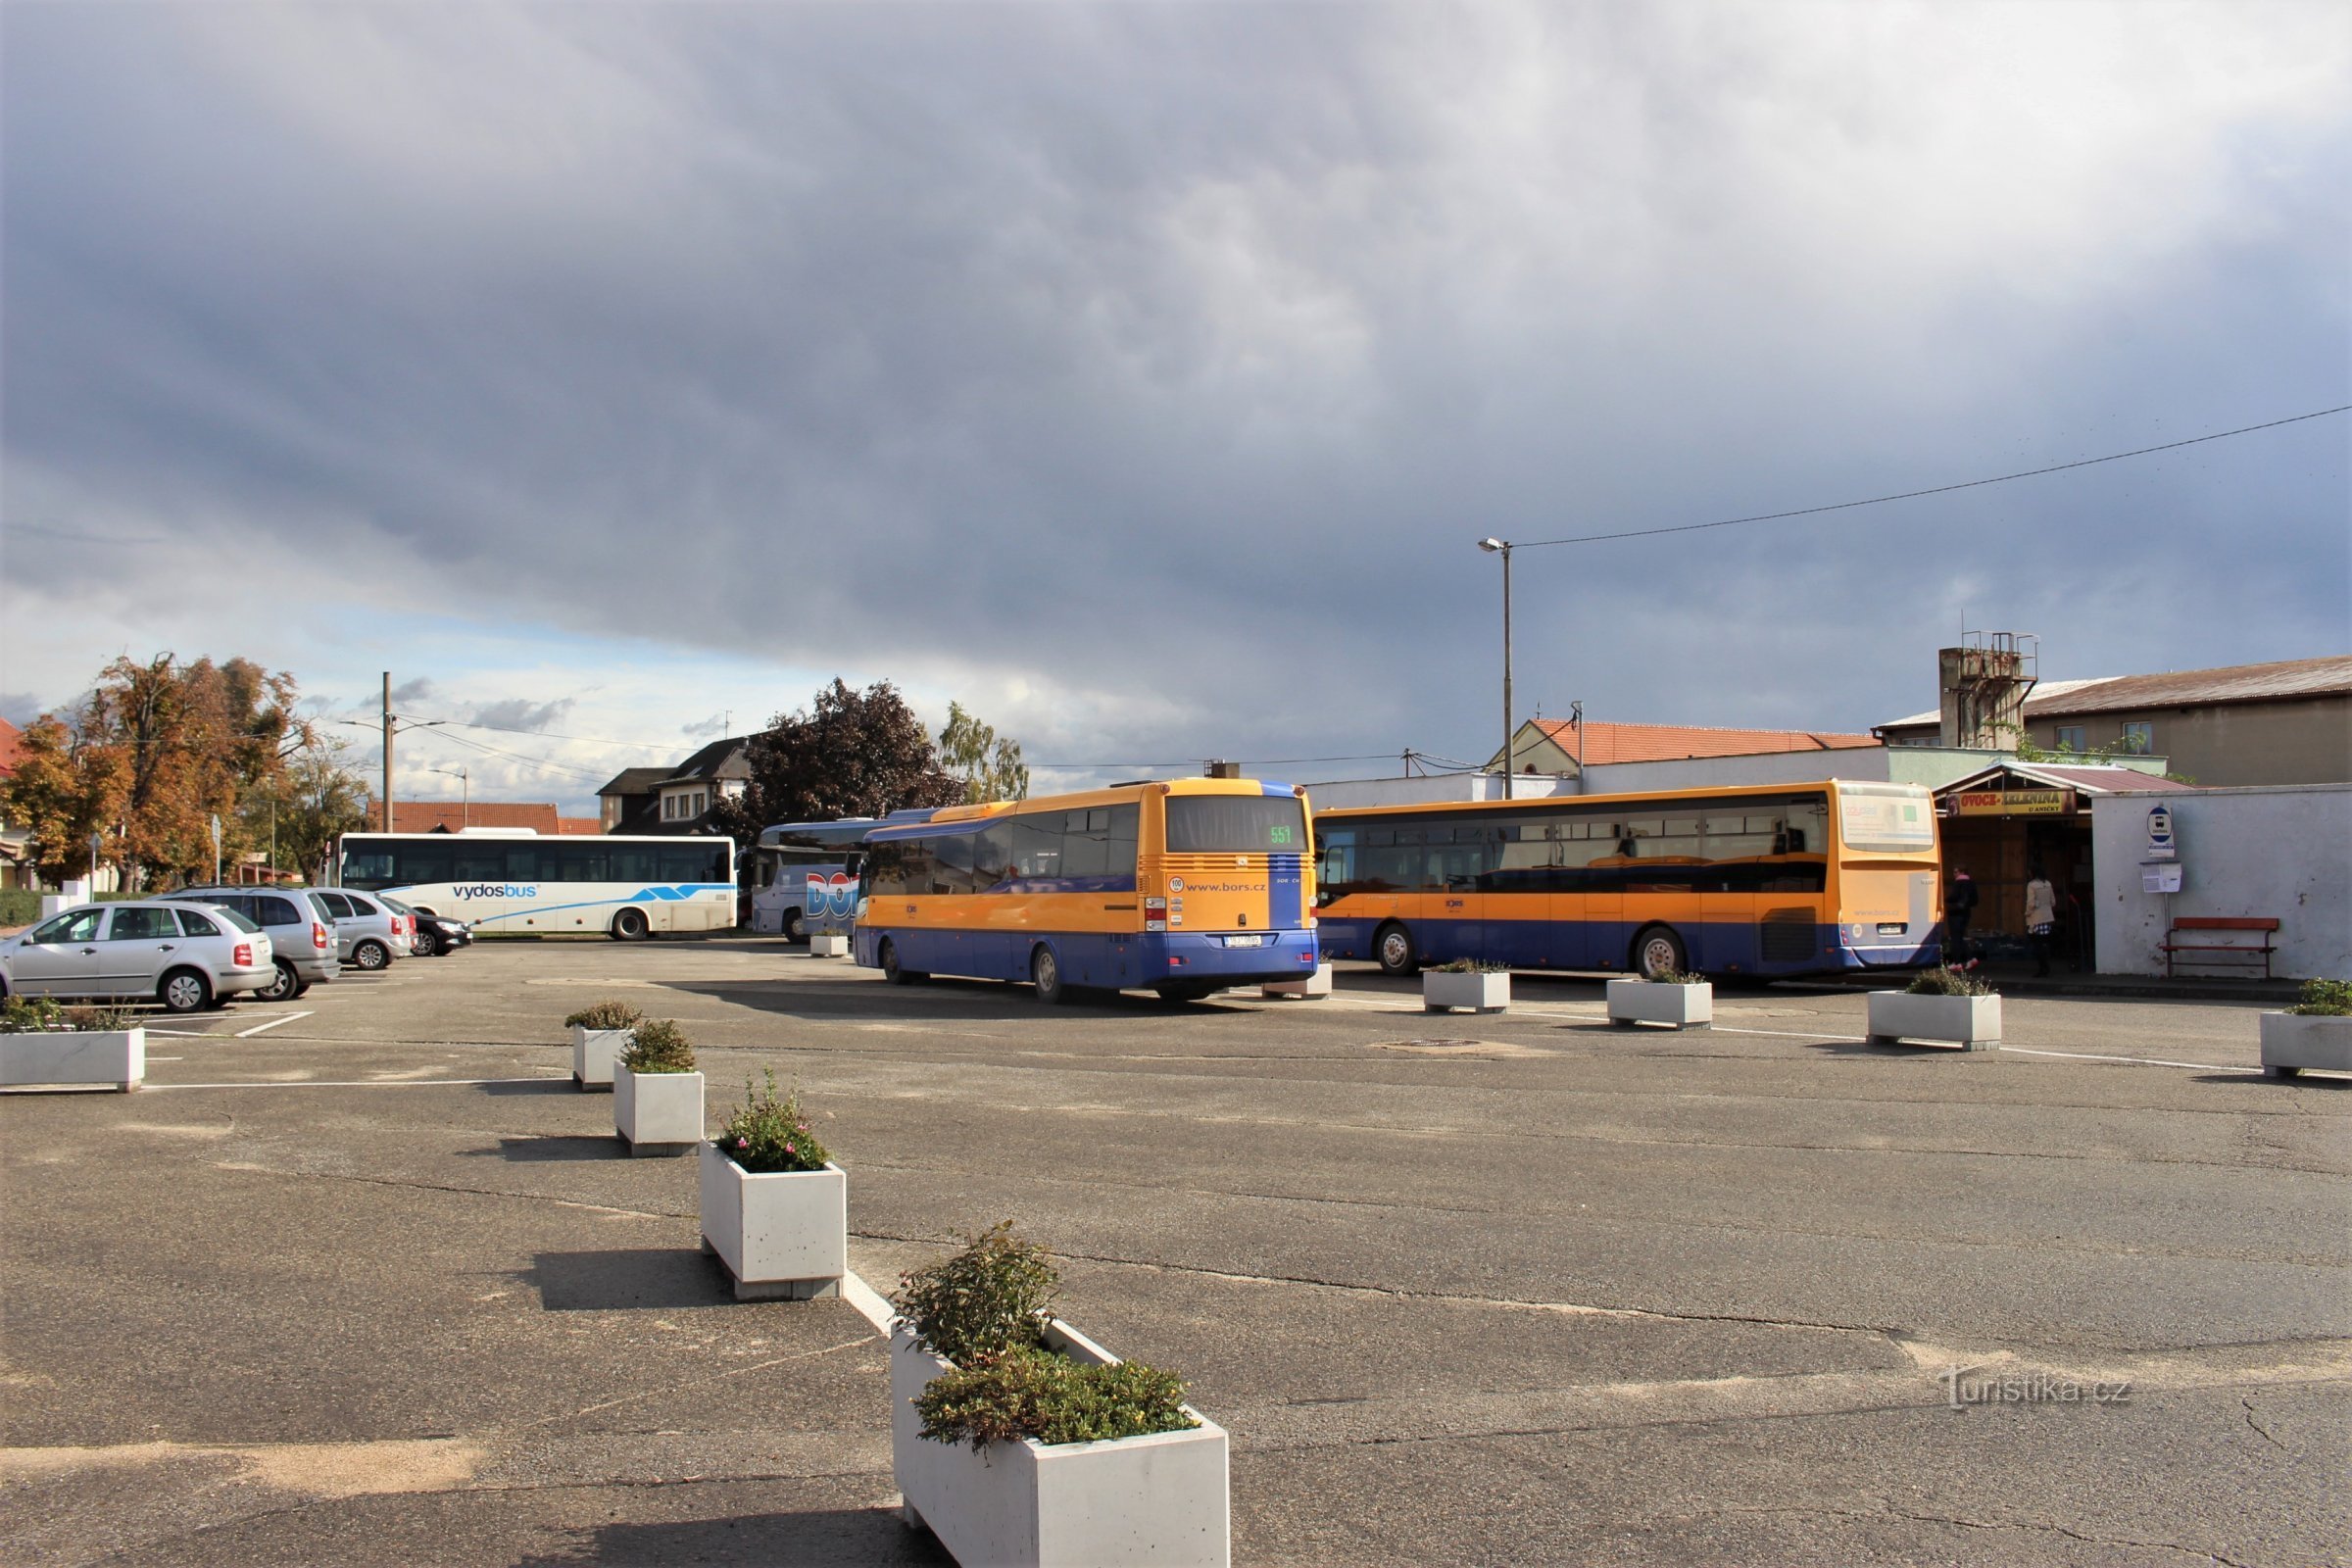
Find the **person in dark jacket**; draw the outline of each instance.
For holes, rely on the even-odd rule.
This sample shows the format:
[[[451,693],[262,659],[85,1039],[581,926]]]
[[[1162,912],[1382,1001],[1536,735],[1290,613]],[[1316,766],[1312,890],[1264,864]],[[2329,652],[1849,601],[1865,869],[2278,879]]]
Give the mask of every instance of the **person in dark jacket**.
[[[1944,958],[1947,965],[1974,967],[1977,961],[1969,942],[1968,931],[1979,903],[1979,889],[1965,866],[1955,868],[1953,882],[1946,899],[1947,945]]]

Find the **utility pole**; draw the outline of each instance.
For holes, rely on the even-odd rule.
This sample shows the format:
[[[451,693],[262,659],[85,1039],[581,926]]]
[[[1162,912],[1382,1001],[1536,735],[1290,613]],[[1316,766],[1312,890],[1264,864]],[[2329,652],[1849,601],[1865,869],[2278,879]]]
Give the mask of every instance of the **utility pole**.
[[[1503,704],[1504,746],[1502,750],[1503,799],[1510,800],[1515,796],[1512,676],[1511,589],[1510,561],[1513,543],[1491,537],[1479,541],[1481,551],[1500,556],[1502,568]]]
[[[393,796],[394,747],[394,723],[390,708],[391,680],[388,670],[382,677],[382,747],[383,784],[381,832],[390,833],[394,827]]]

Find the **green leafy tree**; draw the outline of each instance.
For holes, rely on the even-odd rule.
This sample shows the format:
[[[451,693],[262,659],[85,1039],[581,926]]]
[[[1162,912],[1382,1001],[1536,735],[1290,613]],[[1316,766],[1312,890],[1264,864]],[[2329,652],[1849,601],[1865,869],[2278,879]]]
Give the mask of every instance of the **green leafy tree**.
[[[313,731],[295,747],[278,775],[244,796],[240,812],[246,836],[258,846],[274,845],[275,864],[313,874],[325,873],[338,836],[368,826],[368,785],[363,773],[346,760],[353,748],[347,743]]]
[[[952,701],[948,722],[938,738],[941,765],[960,782],[964,804],[1026,800],[1029,788],[1029,771],[1022,760],[1020,744],[999,734],[992,728]]]

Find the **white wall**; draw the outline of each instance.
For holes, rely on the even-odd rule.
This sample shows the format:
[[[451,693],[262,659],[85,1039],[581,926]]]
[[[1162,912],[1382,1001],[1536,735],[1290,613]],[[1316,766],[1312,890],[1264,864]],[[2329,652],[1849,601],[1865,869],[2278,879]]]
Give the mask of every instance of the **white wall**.
[[[2196,790],[2102,797],[2092,801],[2098,971],[2163,975],[2165,955],[2160,950],[2172,919],[2179,916],[2274,916],[2280,920],[2273,972],[2296,978],[2352,976],[2352,784]],[[2147,811],[2160,801],[2172,809],[2183,884],[2179,894],[2147,894],[2141,888]],[[2188,972],[2207,977],[2261,971],[2191,964]]]
[[[1474,802],[1502,799],[1499,775],[1450,774],[1441,776],[1323,782],[1307,785],[1311,808],[1316,810],[1395,805]],[[1573,792],[1573,782],[1550,775],[1520,775],[1514,782],[1514,799],[1535,799]]]
[[[1886,781],[1889,775],[1886,749],[1874,747],[1692,759],[1588,766],[1583,794],[1612,794],[1737,785],[1817,782],[1835,777],[1863,781]]]

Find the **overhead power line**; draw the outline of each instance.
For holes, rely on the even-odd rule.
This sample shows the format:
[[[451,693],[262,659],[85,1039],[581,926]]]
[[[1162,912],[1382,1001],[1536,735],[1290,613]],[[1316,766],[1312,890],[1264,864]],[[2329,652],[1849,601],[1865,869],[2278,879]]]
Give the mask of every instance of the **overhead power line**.
[[[2349,412],[2352,405],[2344,405],[2241,427],[2115,454],[1989,477],[1842,503],[1705,522],[1655,527],[1536,541],[1511,542],[1514,550],[1617,540],[1723,528],[1737,525],[1807,516],[1944,494],[2090,466],[2233,437]]]

